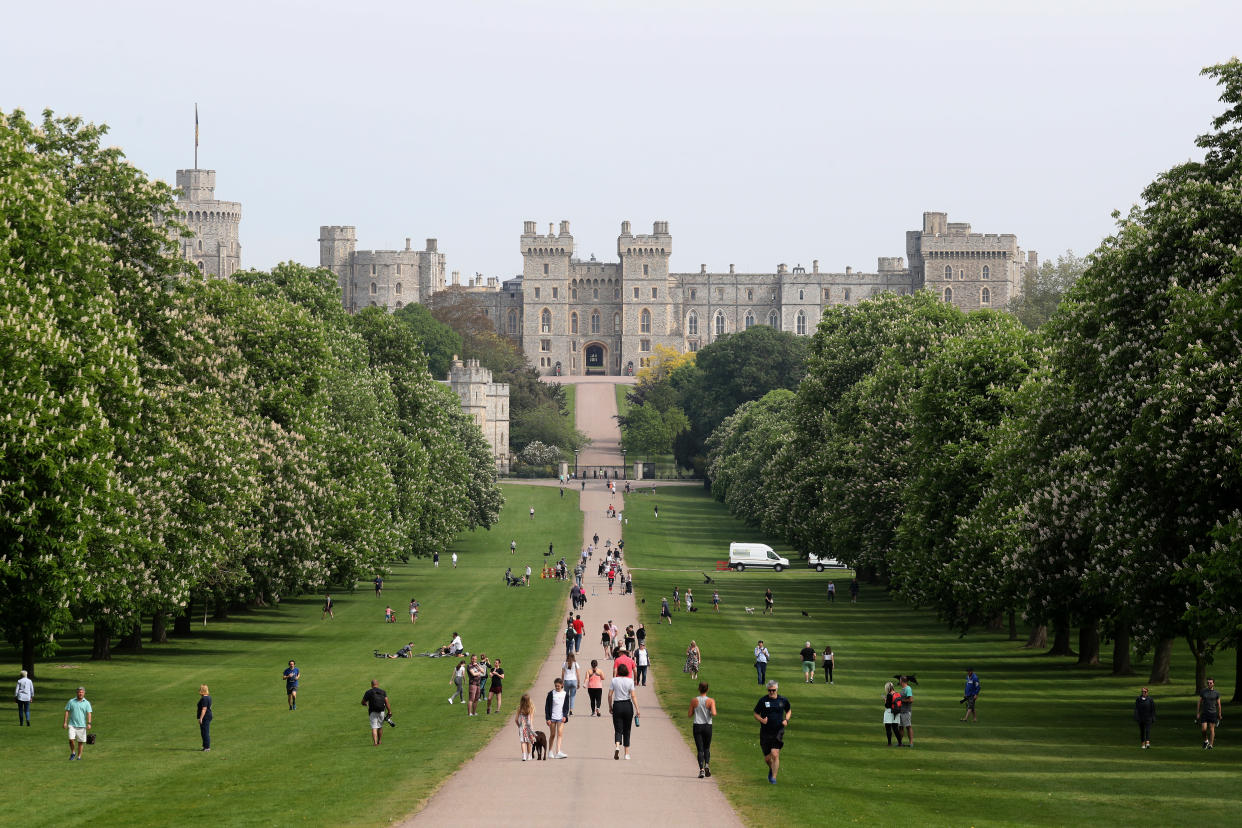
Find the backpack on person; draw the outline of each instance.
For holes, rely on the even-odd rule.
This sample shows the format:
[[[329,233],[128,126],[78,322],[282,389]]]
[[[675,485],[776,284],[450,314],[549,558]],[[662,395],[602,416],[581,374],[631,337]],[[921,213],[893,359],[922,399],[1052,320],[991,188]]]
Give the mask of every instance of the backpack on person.
[[[890,695],[888,707],[891,709],[894,714],[900,713],[902,709],[903,701],[902,697],[899,691],[894,690]]]

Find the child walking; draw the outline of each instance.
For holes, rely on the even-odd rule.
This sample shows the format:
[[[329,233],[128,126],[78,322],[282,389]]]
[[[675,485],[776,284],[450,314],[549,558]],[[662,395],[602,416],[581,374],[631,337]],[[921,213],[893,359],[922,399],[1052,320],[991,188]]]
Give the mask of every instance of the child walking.
[[[522,752],[522,761],[526,761],[532,757],[533,744],[535,739],[532,723],[533,706],[529,694],[522,694],[514,720],[518,729],[520,744]]]

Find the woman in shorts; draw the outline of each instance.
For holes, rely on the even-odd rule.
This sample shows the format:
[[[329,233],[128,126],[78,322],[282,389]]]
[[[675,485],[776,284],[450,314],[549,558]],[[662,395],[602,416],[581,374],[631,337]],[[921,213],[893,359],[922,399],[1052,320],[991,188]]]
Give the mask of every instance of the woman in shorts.
[[[606,623],[603,626],[601,637],[601,643],[607,660],[611,658],[611,644],[610,625]]]

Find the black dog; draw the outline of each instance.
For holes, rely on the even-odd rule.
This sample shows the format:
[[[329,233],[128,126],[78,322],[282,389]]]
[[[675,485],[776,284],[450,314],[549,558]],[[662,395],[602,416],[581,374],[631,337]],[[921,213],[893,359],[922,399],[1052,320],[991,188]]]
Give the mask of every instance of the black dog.
[[[547,739],[544,731],[535,731],[535,739],[532,748],[532,756],[537,760],[546,760],[547,748]]]

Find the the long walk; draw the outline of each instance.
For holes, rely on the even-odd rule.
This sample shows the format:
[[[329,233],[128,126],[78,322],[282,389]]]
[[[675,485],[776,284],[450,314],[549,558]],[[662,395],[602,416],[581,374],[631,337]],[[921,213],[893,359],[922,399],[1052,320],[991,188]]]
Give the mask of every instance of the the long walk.
[[[677,730],[690,727],[682,707],[666,713],[656,702],[654,688],[664,672],[680,670],[680,652],[656,652],[657,669],[636,695],[642,726],[633,730],[630,761],[614,760],[612,722],[605,705],[601,718],[590,718],[584,675],[591,659],[600,659],[600,669],[610,678],[612,663],[604,660],[600,641],[603,625],[612,619],[621,630],[637,620],[635,600],[618,589],[609,595],[606,580],[590,566],[583,581],[589,601],[581,613],[586,628],[580,655],[585,665],[572,719],[566,727],[564,749],[567,759],[522,763],[515,726],[510,724],[444,784],[407,825],[569,826],[650,825],[686,820],[719,828],[741,824],[712,779],[699,779],[694,753]],[[577,385],[577,426],[594,441],[579,457],[580,466],[621,464],[613,383],[588,380]],[[624,512],[623,497],[610,495],[602,481],[590,480],[580,497],[584,518],[584,547],[597,532],[601,539],[619,540],[619,521],[606,517],[609,504]],[[547,731],[543,718],[544,699],[563,662],[564,647],[559,631],[533,688],[507,688],[504,695],[506,723],[512,718],[522,691],[529,690],[535,709],[536,729]],[[570,609],[566,582],[564,607]],[[694,690],[687,689],[686,709]]]

